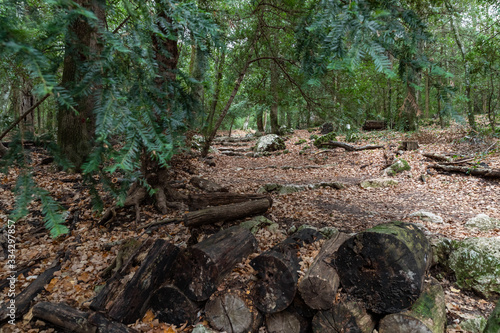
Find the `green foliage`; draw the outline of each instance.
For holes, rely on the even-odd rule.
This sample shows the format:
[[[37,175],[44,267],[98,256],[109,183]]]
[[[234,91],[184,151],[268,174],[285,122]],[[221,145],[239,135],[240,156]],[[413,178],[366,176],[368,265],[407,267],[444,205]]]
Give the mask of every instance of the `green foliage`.
[[[336,137],[337,133],[333,132],[332,132],[325,135],[321,136],[314,140],[314,143],[313,143],[315,147],[319,148],[321,147],[323,143],[325,143],[329,141],[336,141]]]
[[[293,144],[297,145],[300,145],[307,142],[307,140],[303,139],[301,139],[299,140]]]

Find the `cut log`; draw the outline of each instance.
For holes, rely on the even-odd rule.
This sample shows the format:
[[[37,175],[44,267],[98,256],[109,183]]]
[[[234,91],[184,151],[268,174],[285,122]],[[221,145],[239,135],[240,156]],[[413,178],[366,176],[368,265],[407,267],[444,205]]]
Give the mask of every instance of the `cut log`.
[[[433,278],[430,282],[426,284],[424,289],[421,295],[416,302],[412,305],[410,309],[399,313],[389,314],[382,319],[379,326],[379,333],[404,333],[411,332],[434,333],[440,333],[444,332],[446,323],[446,312],[445,297],[443,289],[437,280]]]
[[[54,267],[49,268],[39,275],[38,278],[34,281],[19,294],[15,298],[15,313],[14,318],[20,318],[29,311],[31,302],[40,292],[44,290],[45,285],[49,283],[52,280],[54,273],[60,270],[60,264],[57,258]],[[13,304],[8,302],[0,308],[0,325],[11,318],[11,313],[10,308],[7,307]]]
[[[298,289],[302,298],[308,306],[314,309],[321,310],[326,310],[332,307],[333,305],[339,284],[339,277],[335,269],[331,264],[331,258],[345,240],[350,237],[344,233],[338,233],[324,243],[320,251],[299,284]]]
[[[120,323],[114,322],[109,320],[100,314],[96,313],[91,313],[91,314],[73,308],[63,303],[56,304],[48,302],[36,303],[32,310],[33,316],[40,319],[62,328],[67,332],[88,333],[94,333],[98,332],[107,333],[131,333],[136,331]]]
[[[268,314],[283,311],[291,304],[295,296],[297,287],[299,264],[297,248],[305,244],[309,244],[317,240],[322,238],[321,234],[315,229],[306,228],[299,231],[278,245],[254,258],[250,263],[256,272],[258,280],[254,287],[254,296],[257,308],[264,313]]]
[[[269,314],[266,317],[265,325],[268,333],[307,333],[309,326],[309,322],[295,311],[287,309],[280,312]]]
[[[401,142],[401,149],[405,151],[408,151],[417,150],[419,147],[418,141],[405,141]]]
[[[347,293],[362,300],[368,308],[377,313],[396,313],[408,308],[418,299],[423,287],[424,277],[431,261],[432,256],[430,244],[424,234],[416,225],[402,222],[392,222],[386,224],[382,224],[355,235],[344,242],[333,256],[333,263],[339,275],[341,284]]]
[[[367,131],[378,130],[382,130],[386,129],[387,126],[386,121],[382,120],[366,120],[362,128],[363,130]]]
[[[189,208],[194,211],[199,210],[205,208],[209,206],[217,206],[231,204],[236,203],[240,203],[252,200],[265,199],[269,197],[263,194],[244,194],[225,192],[213,192],[215,193],[199,194],[189,194],[188,204]]]
[[[251,232],[238,226],[225,229],[195,245],[187,248],[179,254],[175,264],[173,282],[186,296],[195,301],[206,301],[212,294],[216,290],[217,286],[226,275],[231,272],[235,265],[240,262],[247,256],[256,251],[257,245],[257,241]]]
[[[500,169],[496,169],[480,167],[472,166],[471,167],[465,166],[451,165],[436,164],[428,167],[435,169],[439,171],[450,172],[456,172],[479,177],[490,178],[500,179]]]
[[[382,145],[369,145],[358,147],[342,142],[334,141],[333,141],[327,141],[329,142],[322,143],[321,146],[323,147],[325,146],[335,148],[342,148],[346,150],[347,151],[357,151],[368,150],[384,148],[384,146]]]
[[[251,299],[248,295],[245,290],[239,289],[231,289],[218,292],[212,296],[205,306],[205,311],[207,319],[212,327],[221,332],[235,333],[258,332],[263,320],[263,316],[254,305]]]
[[[219,222],[223,222],[240,219],[250,216],[264,214],[271,206],[273,201],[266,197],[265,199],[253,200],[245,202],[212,207],[197,211],[187,213],[184,217],[184,225],[190,227],[194,227]]]
[[[196,187],[205,191],[210,192],[226,192],[229,190],[228,189],[210,180],[199,177],[194,177],[190,179],[190,183]]]
[[[313,332],[316,333],[328,332],[339,333],[347,332],[372,333],[373,329],[375,328],[376,322],[371,314],[367,313],[366,309],[359,303],[350,301],[339,303],[334,305],[331,309],[318,312],[313,319],[312,324]],[[409,330],[405,332],[415,332],[410,330]]]
[[[196,321],[198,312],[201,308],[202,304],[190,300],[183,292],[173,285],[167,284],[164,285],[153,293],[148,303],[156,318],[163,322],[164,322],[180,326],[187,322],[188,324],[192,324]]]
[[[134,323],[138,319],[142,318],[146,311],[146,302],[152,292],[160,287],[167,279],[171,273],[173,264],[178,254],[179,250],[176,246],[162,239],[157,239],[139,269],[125,286],[114,302],[109,312],[109,316],[114,320],[128,324]]]

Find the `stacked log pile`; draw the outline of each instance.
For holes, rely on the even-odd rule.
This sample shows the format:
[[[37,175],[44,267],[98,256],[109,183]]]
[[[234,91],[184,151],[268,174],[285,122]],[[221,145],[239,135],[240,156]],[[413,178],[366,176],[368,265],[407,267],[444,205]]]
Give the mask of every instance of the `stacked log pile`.
[[[159,320],[178,325],[195,323],[203,315],[215,330],[229,332],[257,332],[263,324],[269,332],[371,332],[376,329],[380,332],[444,332],[445,318],[444,293],[438,282],[426,279],[431,259],[430,245],[422,231],[411,223],[393,222],[380,225],[351,236],[339,233],[325,242],[306,274],[299,279],[299,248],[323,238],[315,229],[302,229],[274,247],[254,257],[250,263],[256,274],[251,284],[243,285],[230,275],[235,266],[257,250],[257,242],[252,233],[239,226],[224,229],[200,242],[181,250],[165,241],[157,240],[151,247],[141,266],[129,282],[118,284],[119,292],[105,288],[104,292],[116,295],[112,298],[96,297],[107,301],[95,308],[105,315],[91,314],[67,308],[44,317],[41,311],[34,311],[34,315],[57,324],[80,322],[88,326],[79,331],[91,331],[104,325],[116,331],[126,331],[126,325],[139,319],[150,308]],[[40,309],[49,305],[39,305]],[[78,322],[77,316],[84,318]]]

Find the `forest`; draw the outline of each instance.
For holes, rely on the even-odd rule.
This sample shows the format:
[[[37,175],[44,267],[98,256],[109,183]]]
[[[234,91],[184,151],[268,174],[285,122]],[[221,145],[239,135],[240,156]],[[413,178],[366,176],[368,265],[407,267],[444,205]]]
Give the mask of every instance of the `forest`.
[[[155,0],[0,0],[0,290],[0,329],[10,332],[380,332],[500,332],[500,169],[500,7],[496,0],[425,0]]]

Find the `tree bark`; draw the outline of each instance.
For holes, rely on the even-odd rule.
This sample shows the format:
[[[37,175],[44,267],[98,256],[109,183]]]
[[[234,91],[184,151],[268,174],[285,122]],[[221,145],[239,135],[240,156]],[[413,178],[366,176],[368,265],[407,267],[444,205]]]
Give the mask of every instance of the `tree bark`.
[[[193,324],[197,318],[197,313],[201,307],[201,304],[190,300],[184,293],[175,286],[170,284],[165,284],[153,293],[148,304],[155,315],[155,317],[161,321],[179,326],[183,325],[184,323]]]
[[[410,309],[399,313],[389,314],[382,319],[379,325],[379,333],[398,333],[415,332],[438,333],[444,332],[446,323],[446,312],[445,297],[443,289],[437,280],[433,278],[430,282],[426,283],[425,287],[421,295]]]
[[[299,263],[297,249],[305,244],[309,244],[321,238],[321,234],[317,231],[313,229],[306,228],[294,234],[282,242],[271,249],[261,254],[250,262],[255,271],[258,279],[254,287],[255,302],[258,309],[267,314],[279,312],[285,310],[292,302],[296,294],[298,277]]]
[[[272,99],[270,111],[270,117],[271,133],[275,134],[280,135],[279,130],[278,116],[279,100],[278,92],[279,78],[279,74],[277,66],[275,61],[270,61],[270,79],[271,77],[270,83],[271,87]]]
[[[256,250],[257,244],[255,237],[247,230],[237,226],[223,230],[199,243],[182,251],[175,262],[173,282],[190,299],[196,301],[205,301],[216,291],[217,287],[222,280],[234,267],[234,266]]]
[[[339,283],[339,277],[335,269],[331,264],[331,258],[345,240],[349,238],[348,234],[338,233],[325,242],[320,251],[299,284],[298,289],[302,298],[308,306],[314,309],[322,310],[326,310],[332,307],[336,296]]]
[[[312,322],[313,332],[316,333],[328,332],[337,333],[354,332],[358,333],[371,333],[375,327],[376,322],[372,315],[368,313],[361,303],[349,301],[336,304],[329,310],[319,311],[314,317]],[[412,332],[414,331],[408,330],[407,332]]]
[[[214,193],[200,194],[189,194],[188,204],[189,208],[194,211],[198,210],[203,209],[209,206],[218,206],[232,204],[237,203],[241,203],[253,200],[259,200],[268,198],[268,196],[263,194],[243,194],[228,192],[212,192]]]
[[[363,301],[367,307],[376,313],[397,313],[411,306],[419,297],[423,287],[424,278],[432,258],[431,248],[426,237],[418,227],[412,224],[401,222],[392,222],[373,227],[350,238],[343,243],[333,257],[333,263],[338,273],[344,290],[349,294]]]

